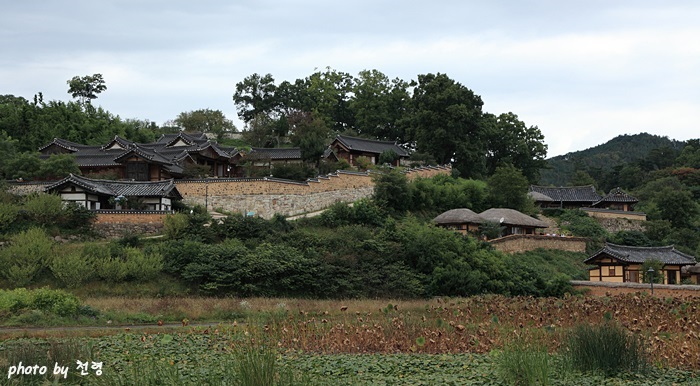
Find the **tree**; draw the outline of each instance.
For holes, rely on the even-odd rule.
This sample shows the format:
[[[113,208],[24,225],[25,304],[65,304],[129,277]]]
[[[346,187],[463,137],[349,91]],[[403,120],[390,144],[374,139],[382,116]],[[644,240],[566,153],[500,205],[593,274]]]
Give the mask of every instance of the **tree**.
[[[217,140],[221,140],[226,133],[236,132],[236,128],[232,121],[226,118],[222,111],[218,110],[202,109],[180,113],[173,122],[187,132],[193,132],[212,133],[216,135]]]
[[[277,89],[274,83],[274,79],[271,74],[261,75],[255,73],[243,79],[243,81],[236,84],[236,90],[233,96],[234,103],[238,111],[238,115],[246,124],[261,114],[272,116],[278,105],[278,101],[275,94]]]
[[[544,137],[536,125],[527,127],[524,122],[520,121],[517,115],[510,112],[496,116],[492,114],[484,114],[482,118],[483,129],[486,136],[487,148],[486,156],[487,174],[492,174],[499,165],[509,163],[521,170],[531,183],[536,183],[539,179],[539,170],[547,166],[546,156],[547,152],[547,145],[543,143]]]
[[[451,79],[446,74],[439,74],[418,75],[418,82],[413,94],[412,139],[416,141],[417,151],[431,154],[439,163],[444,164],[454,161],[458,170],[466,177],[482,175],[484,169],[483,156],[485,152],[484,138],[480,123],[483,103],[480,97],[467,88]]]
[[[327,140],[330,132],[324,121],[314,114],[299,112],[287,118],[292,132],[291,139],[292,144],[300,148],[301,156],[302,160],[306,162],[313,162],[317,167],[327,146]]]
[[[80,175],[81,173],[79,167],[73,154],[52,154],[49,158],[42,161],[38,174],[40,176],[45,179],[61,179],[73,174]]]
[[[406,115],[409,110],[410,96],[407,90],[409,84],[397,78],[392,81],[384,74],[376,70],[365,70],[360,72],[353,85],[353,96],[349,102],[354,118],[355,129],[358,133],[372,137],[387,140],[397,140],[404,141],[406,126]]]
[[[405,175],[395,170],[390,170],[383,173],[376,178],[374,189],[374,200],[378,206],[396,214],[402,214],[410,208],[411,196],[407,178]]]
[[[528,181],[520,170],[509,164],[497,168],[493,175],[487,181],[489,192],[489,200],[492,208],[509,208],[521,211],[529,211],[527,193],[529,185]]]
[[[96,73],[98,74],[89,75],[81,77],[76,76],[66,82],[69,86],[68,93],[74,98],[78,98],[81,104],[90,104],[92,99],[96,99],[98,94],[106,90],[107,89],[102,74]]]

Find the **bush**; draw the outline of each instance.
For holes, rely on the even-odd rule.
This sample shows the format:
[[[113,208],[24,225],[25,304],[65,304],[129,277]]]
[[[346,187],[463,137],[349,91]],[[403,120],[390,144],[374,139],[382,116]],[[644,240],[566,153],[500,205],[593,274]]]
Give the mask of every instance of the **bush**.
[[[17,314],[23,310],[38,310],[54,314],[60,316],[77,316],[81,308],[81,302],[76,296],[61,290],[42,289],[32,290],[28,290],[25,288],[20,288],[13,290],[0,290],[0,314],[4,313]]]
[[[29,284],[38,274],[49,266],[52,257],[53,243],[43,229],[37,228],[31,228],[12,237],[10,242],[10,246],[0,249],[0,266],[4,268],[0,272],[12,285],[20,287]]]
[[[30,220],[42,225],[54,225],[59,223],[63,214],[63,203],[60,196],[43,193],[29,195],[23,204],[23,208]]]
[[[186,232],[189,226],[189,221],[188,216],[182,213],[177,213],[170,215],[166,215],[164,222],[164,234],[168,239],[175,240],[180,239]]]
[[[54,258],[50,265],[50,268],[54,276],[62,282],[67,288],[77,288],[83,283],[92,279],[95,273],[95,268],[93,262],[85,259],[81,253],[77,252],[73,252],[71,253],[63,254]]]
[[[607,322],[599,326],[585,325],[580,325],[569,333],[567,349],[565,356],[567,365],[574,369],[584,372],[601,372],[609,376],[625,371],[637,371],[644,370],[647,364],[647,358],[643,341],[641,337],[628,334],[624,328],[612,322]]]
[[[17,217],[19,212],[19,207],[15,205],[8,203],[4,203],[0,202],[0,233],[6,232],[11,228]]]

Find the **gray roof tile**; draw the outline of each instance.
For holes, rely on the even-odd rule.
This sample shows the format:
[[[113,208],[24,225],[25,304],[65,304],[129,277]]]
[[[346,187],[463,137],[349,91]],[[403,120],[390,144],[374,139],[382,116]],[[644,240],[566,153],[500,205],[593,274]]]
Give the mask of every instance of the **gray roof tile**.
[[[658,247],[647,247],[625,246],[610,243],[606,243],[603,249],[587,259],[584,263],[590,263],[600,256],[607,255],[615,258],[623,262],[630,263],[643,263],[648,260],[655,259],[660,261],[665,264],[678,265],[689,265],[697,263],[695,257],[681,252],[675,249],[673,245]]]

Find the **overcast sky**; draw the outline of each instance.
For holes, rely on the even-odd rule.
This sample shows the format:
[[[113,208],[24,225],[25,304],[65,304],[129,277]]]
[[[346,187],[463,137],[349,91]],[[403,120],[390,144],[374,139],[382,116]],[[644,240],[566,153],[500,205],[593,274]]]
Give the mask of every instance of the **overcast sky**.
[[[679,140],[700,138],[700,1],[598,1],[526,1],[512,0],[466,1],[298,0],[186,1],[4,0],[0,14],[0,93],[30,98],[42,91],[45,100],[70,100],[66,81],[73,77],[102,73],[108,89],[94,103],[123,118],[145,119],[161,124],[182,112],[208,108],[221,111],[242,130],[232,99],[236,84],[252,73],[272,74],[277,82],[293,81],[329,67],[356,76],[363,69],[377,69],[390,78],[417,79],[417,74],[444,73],[482,97],[485,111],[496,114],[512,111],[529,126],[539,126],[549,147],[548,157],[597,146],[619,135],[646,132]]]

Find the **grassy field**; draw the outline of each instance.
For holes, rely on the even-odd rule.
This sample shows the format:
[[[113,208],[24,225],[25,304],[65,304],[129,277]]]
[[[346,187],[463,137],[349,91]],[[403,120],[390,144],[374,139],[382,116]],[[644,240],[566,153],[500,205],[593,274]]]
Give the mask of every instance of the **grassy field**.
[[[103,363],[103,375],[79,376],[75,368],[62,384],[128,384],[137,380],[143,384],[157,384],[155,378],[168,379],[176,384],[236,384],[247,367],[241,365],[251,353],[270,356],[266,361],[255,356],[253,363],[266,363],[280,384],[336,384],[340,385],[389,384],[504,385],[504,370],[517,373],[518,369],[503,369],[503,359],[521,356],[528,366],[540,367],[547,381],[521,384],[581,385],[700,384],[699,298],[657,298],[640,293],[605,297],[574,296],[563,298],[545,298],[489,296],[419,300],[340,300],[200,298],[88,298],[83,302],[99,312],[92,325],[107,327],[129,320],[149,323],[145,330],[123,326],[107,330],[60,330],[47,333],[37,330],[13,334],[5,333],[0,344],[0,370],[5,371],[4,384],[20,384],[45,379],[38,376],[6,377],[11,367],[21,361],[25,363],[68,366],[81,358]],[[609,374],[571,369],[566,366],[572,331],[581,326],[619,326],[623,336],[637,337],[646,363],[643,369],[627,370]],[[159,320],[202,324],[167,328],[157,325]],[[512,350],[513,342],[528,342],[520,349]]]

